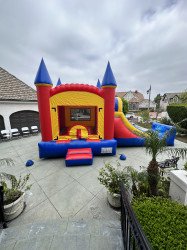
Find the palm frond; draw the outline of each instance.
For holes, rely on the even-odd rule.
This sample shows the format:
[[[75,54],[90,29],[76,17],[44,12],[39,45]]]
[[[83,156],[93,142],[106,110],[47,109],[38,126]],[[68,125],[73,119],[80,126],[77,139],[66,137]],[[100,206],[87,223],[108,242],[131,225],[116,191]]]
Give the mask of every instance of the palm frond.
[[[187,157],[187,148],[165,148],[164,151],[165,152],[170,156],[179,157],[183,158],[181,159],[186,159]]]

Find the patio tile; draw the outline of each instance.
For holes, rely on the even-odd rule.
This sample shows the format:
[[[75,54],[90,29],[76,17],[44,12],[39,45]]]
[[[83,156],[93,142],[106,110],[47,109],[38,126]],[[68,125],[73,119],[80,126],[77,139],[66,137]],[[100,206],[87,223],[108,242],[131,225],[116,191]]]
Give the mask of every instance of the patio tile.
[[[42,161],[35,163],[31,168],[30,166],[29,170],[36,180],[38,181],[52,174],[58,170],[58,169],[52,162],[48,163],[47,161],[43,162],[44,161]]]
[[[91,171],[92,171],[93,166],[76,166],[72,167],[65,167],[64,170],[66,173],[75,179],[77,179],[87,173]]]
[[[34,183],[31,187],[31,189],[26,192],[26,196],[25,198],[26,202],[26,206],[25,213],[29,211],[31,209],[39,204],[43,201],[47,199],[47,197],[41,188],[37,183]]]
[[[5,244],[12,241],[16,241],[20,239],[27,239],[28,237],[31,225],[32,224],[28,224],[26,225],[11,227],[6,228],[8,229],[3,230],[2,234],[0,238],[0,244],[2,243],[6,243]]]
[[[90,171],[79,178],[78,177],[77,181],[93,194],[95,195],[102,189],[102,185],[100,183],[98,179],[97,179],[99,174],[98,171],[93,169],[94,170]]]
[[[53,236],[47,237],[36,237],[25,240],[23,240],[17,241],[14,247],[15,250],[45,250],[50,249],[51,244],[53,239]]]
[[[91,236],[90,243],[90,248],[88,249],[93,250],[120,250],[124,249],[124,248],[123,244],[122,239],[116,240],[116,238],[112,238],[100,236]]]
[[[110,206],[105,199],[104,202],[96,197],[94,197],[91,201],[84,206],[81,210],[79,210],[73,218],[76,219],[107,219],[112,220],[110,219],[119,220],[119,214],[112,208]]]
[[[73,181],[74,181],[74,179],[62,171],[56,171],[56,172],[44,178],[38,182],[38,183],[46,194],[49,197],[56,193],[56,192],[60,190]]]
[[[51,221],[59,219],[61,219],[60,215],[59,215],[54,207],[50,202],[49,200],[45,200],[37,206],[36,206],[28,211],[27,213],[24,213],[20,216],[8,224],[11,226],[20,225],[37,222]]]
[[[14,247],[16,243],[16,241],[9,241],[5,243],[1,243],[1,247],[0,245],[1,248],[0,249],[3,250],[12,250]]]
[[[51,197],[50,198],[50,199],[52,203],[56,208],[62,217],[70,217],[74,215],[83,207],[93,198],[93,195],[77,182],[75,181],[74,181]]]
[[[90,236],[88,235],[80,235],[82,236],[74,235],[64,235],[62,236],[54,236],[51,246],[51,249],[56,250],[60,250],[58,249],[65,250],[89,250],[90,240]]]

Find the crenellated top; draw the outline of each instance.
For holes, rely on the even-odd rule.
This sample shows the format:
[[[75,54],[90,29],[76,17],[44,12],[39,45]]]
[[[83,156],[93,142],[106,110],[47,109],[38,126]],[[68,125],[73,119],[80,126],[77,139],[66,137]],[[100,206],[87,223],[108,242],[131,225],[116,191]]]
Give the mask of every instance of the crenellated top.
[[[52,96],[62,92],[69,91],[81,91],[93,93],[102,97],[103,95],[103,91],[100,89],[92,85],[86,84],[73,83],[69,84],[62,84],[51,89],[50,92],[50,96]]]

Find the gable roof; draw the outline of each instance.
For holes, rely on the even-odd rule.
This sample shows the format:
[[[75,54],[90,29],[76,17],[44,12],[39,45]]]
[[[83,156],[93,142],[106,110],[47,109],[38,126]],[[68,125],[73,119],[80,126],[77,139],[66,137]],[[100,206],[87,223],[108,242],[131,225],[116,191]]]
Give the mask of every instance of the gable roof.
[[[129,91],[125,92],[116,92],[116,96],[120,97],[121,98],[123,97],[125,100],[125,95],[129,93],[132,93],[133,95],[133,97],[128,101],[131,102],[139,102],[143,100],[144,100],[144,98],[143,94],[137,91]]]
[[[180,99],[180,94],[181,96],[182,92],[180,93],[166,93],[162,96],[162,100],[163,100],[167,97],[169,99],[171,99],[175,97],[173,96],[178,96]]]
[[[14,76],[2,68],[0,66],[0,101],[28,101],[32,102],[33,101],[37,101],[37,98],[36,91],[32,88]]]
[[[127,92],[116,92],[116,96],[121,97],[119,98],[123,98],[126,93]]]

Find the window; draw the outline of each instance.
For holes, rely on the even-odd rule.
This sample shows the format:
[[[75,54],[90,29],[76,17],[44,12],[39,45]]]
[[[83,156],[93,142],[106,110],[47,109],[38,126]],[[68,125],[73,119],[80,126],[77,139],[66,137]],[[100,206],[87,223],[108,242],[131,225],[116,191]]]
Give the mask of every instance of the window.
[[[87,108],[72,108],[71,111],[70,115],[71,119],[71,121],[90,121],[91,117],[91,109]]]

